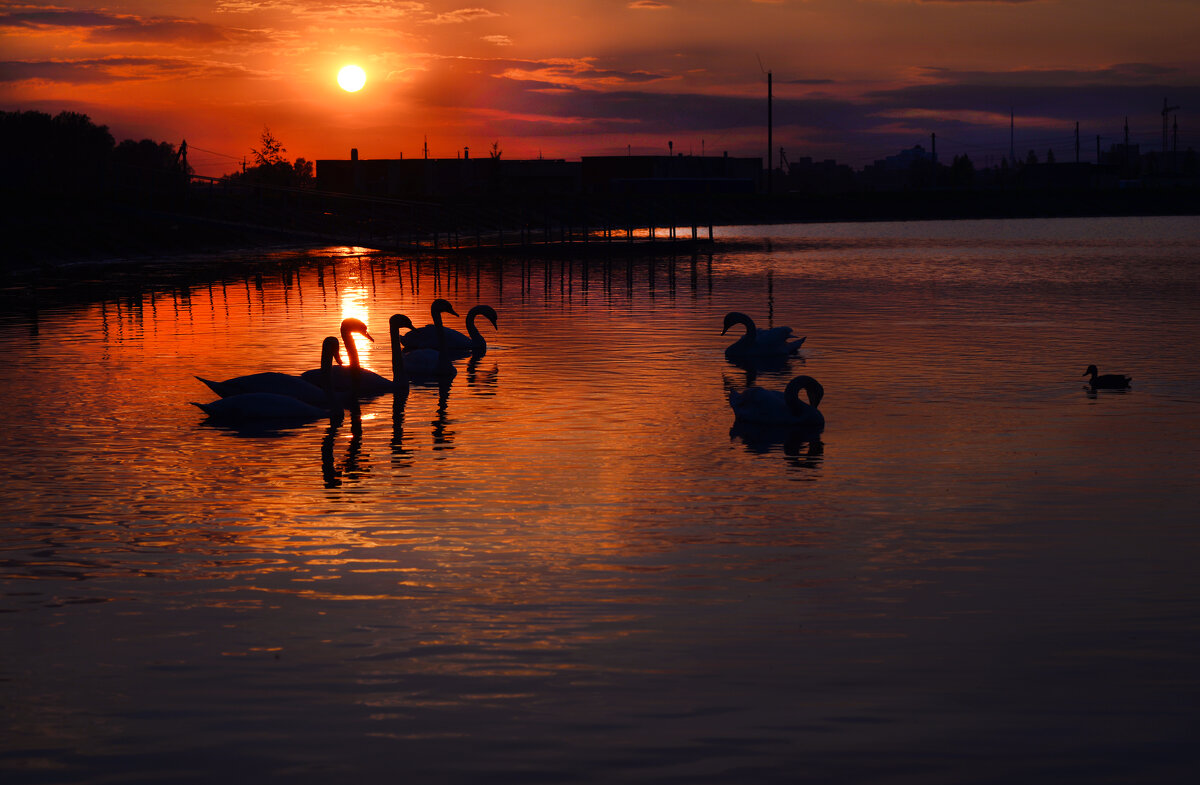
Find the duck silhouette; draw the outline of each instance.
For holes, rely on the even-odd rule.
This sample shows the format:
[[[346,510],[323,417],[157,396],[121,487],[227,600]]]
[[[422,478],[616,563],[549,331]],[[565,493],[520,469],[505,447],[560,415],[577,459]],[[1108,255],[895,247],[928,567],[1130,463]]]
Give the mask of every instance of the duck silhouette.
[[[1109,374],[1099,375],[1097,365],[1089,365],[1083,375],[1090,376],[1089,384],[1093,390],[1104,389],[1129,389],[1132,378],[1128,376],[1119,374]]]

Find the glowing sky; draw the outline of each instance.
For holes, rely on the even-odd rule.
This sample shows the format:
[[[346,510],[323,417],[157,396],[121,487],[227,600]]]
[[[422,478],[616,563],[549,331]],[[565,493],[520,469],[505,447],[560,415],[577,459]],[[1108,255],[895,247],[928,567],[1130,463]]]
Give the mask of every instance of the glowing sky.
[[[1074,157],[1074,123],[1079,122],[1084,161],[1093,159],[1097,134],[1106,146],[1119,141],[1128,115],[1132,141],[1159,149],[1163,98],[1179,106],[1179,148],[1200,146],[1200,11],[1195,0],[699,0],[217,0],[28,3],[0,1],[0,110],[80,111],[110,128],[115,137],[189,143],[191,163],[201,175],[234,171],[267,125],[295,158],[346,158],[355,146],[363,158],[419,157],[427,139],[430,157],[455,157],[467,146],[480,157],[496,142],[506,158],[666,152],[668,140],[681,153],[766,156],[766,69],[774,74],[774,144],[796,157],[833,158],[857,168],[937,135],[939,158],[966,152],[980,166],[1009,153],[1009,109],[1015,114],[1017,154],[1053,148],[1060,161]],[[335,74],[348,62],[364,67],[369,81],[357,94],[339,89]]]

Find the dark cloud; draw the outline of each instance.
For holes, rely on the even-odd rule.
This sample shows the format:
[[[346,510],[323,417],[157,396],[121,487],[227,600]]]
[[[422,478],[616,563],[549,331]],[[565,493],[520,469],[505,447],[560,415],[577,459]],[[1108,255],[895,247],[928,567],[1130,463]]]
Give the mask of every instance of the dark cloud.
[[[922,73],[942,83],[988,86],[1038,86],[1055,85],[1064,86],[1132,84],[1143,84],[1150,80],[1155,80],[1182,73],[1179,68],[1145,63],[1123,63],[1096,69],[1026,69],[1003,71],[969,71],[938,68],[924,68]]]
[[[248,72],[237,67],[196,62],[181,58],[125,57],[109,57],[71,60],[15,61],[0,62],[0,83],[38,80],[70,84],[103,84],[126,81],[169,78],[187,78],[236,75],[245,76]]]
[[[1024,73],[1005,79],[989,73],[984,79],[966,76],[960,81],[912,86],[871,93],[864,97],[880,111],[907,110],[929,112],[984,112],[1007,113],[1010,107],[1024,115],[1059,119],[1065,122],[1079,120],[1109,120],[1127,115],[1144,114],[1160,107],[1164,97],[1170,97],[1171,101],[1195,106],[1200,100],[1200,87],[1172,85],[1161,81],[1140,81],[1135,84],[1093,78],[1093,72],[1082,72],[1069,79],[1070,72],[1052,72],[1035,79]]]
[[[0,14],[0,28],[45,30],[58,28],[83,30],[85,40],[98,43],[158,42],[197,44],[208,44],[228,40],[229,36],[222,28],[190,19],[162,17],[146,18],[95,11],[75,11],[51,9],[20,11]]]

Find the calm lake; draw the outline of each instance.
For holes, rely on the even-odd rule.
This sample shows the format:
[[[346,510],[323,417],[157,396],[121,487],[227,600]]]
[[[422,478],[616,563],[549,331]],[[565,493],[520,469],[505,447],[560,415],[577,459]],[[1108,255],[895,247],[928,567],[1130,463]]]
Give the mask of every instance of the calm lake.
[[[1200,762],[1200,362],[1200,218],[1189,217],[718,227],[716,247],[694,258],[591,254],[550,260],[464,254],[451,259],[363,255],[349,248],[280,255],[276,273],[126,294],[90,304],[0,315],[0,445],[0,780],[15,783],[211,782],[648,783],[1191,783]],[[454,383],[365,401],[360,419],[268,431],[215,426],[193,405],[217,397],[195,379],[316,368],[322,340],[348,315],[364,319],[377,342],[359,344],[364,366],[391,376],[387,318],[400,312],[425,325],[433,298],[446,297],[462,317],[478,302],[498,310],[498,331],[480,319],[488,353],[458,362]],[[826,426],[819,438],[735,426],[727,394],[751,383],[777,390],[801,373],[823,384]],[[723,316],[733,309],[808,337],[798,358],[750,372],[724,359]],[[1083,373],[1088,365],[1134,377],[1131,390],[1091,392]]]

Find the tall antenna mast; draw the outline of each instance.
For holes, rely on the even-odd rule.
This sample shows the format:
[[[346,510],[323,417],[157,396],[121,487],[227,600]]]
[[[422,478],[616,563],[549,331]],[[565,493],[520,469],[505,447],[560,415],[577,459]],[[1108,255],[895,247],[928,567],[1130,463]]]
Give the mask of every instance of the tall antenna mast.
[[[1015,127],[1015,114],[1014,109],[1010,106],[1010,162],[1015,166],[1015,137],[1014,133]]]
[[[768,93],[767,100],[767,119],[768,131],[766,165],[767,170],[766,179],[766,192],[769,196],[772,191],[772,175],[774,150],[773,139],[773,77],[772,72],[764,67],[760,56],[756,55],[759,61],[760,69],[767,74]]]

